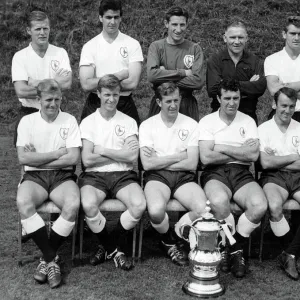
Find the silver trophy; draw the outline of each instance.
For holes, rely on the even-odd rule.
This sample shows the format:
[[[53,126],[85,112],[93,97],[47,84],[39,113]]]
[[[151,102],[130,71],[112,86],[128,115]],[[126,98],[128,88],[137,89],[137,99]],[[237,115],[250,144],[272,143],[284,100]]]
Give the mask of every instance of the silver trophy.
[[[210,212],[211,208],[209,206],[210,202],[207,201],[206,211],[203,216],[194,221],[191,225],[182,225],[180,229],[181,234],[185,240],[189,242],[191,250],[189,254],[189,258],[191,269],[188,281],[184,284],[182,288],[184,292],[192,296],[196,296],[201,298],[216,297],[222,295],[225,291],[224,286],[219,283],[219,278],[218,267],[221,261],[221,256],[219,247],[222,242],[219,238],[220,234],[223,239],[223,243],[225,243],[225,234],[231,244],[235,244],[235,240],[232,236],[228,224],[219,222]]]

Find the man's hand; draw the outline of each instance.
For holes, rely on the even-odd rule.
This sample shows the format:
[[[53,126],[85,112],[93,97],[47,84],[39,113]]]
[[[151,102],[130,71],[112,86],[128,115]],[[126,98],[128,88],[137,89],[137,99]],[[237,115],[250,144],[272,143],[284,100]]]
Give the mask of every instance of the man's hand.
[[[249,138],[251,139],[247,139],[243,144],[244,145],[252,147],[253,146],[257,146],[258,144],[258,140],[253,138]]]
[[[128,78],[129,76],[129,74],[128,69],[124,69],[120,71],[113,74],[117,77],[120,81],[121,81]]]
[[[251,82],[259,80],[260,76],[258,74],[254,74],[250,79],[250,83]]]
[[[186,77],[187,76],[192,76],[193,74],[192,70],[188,69],[189,70],[185,70]]]
[[[156,155],[155,151],[151,148],[147,147],[143,147],[142,150],[143,154],[147,157],[151,157],[152,155]]]
[[[160,66],[161,71],[162,70],[165,70],[165,67],[164,66]]]
[[[134,140],[130,140],[127,142],[126,140],[123,146],[124,151],[125,150],[129,150],[134,151],[138,149],[139,149],[139,145],[138,141]]]
[[[70,71],[62,68],[59,68],[55,73],[54,79],[57,77],[67,77],[70,73]]]
[[[36,152],[36,150],[33,144],[29,143],[30,144],[26,144],[24,147],[24,151],[27,152]]]
[[[29,77],[28,80],[28,85],[33,87],[36,88],[37,88],[37,87],[40,82],[40,80],[36,80]]]
[[[213,150],[214,151],[221,153],[222,153],[222,148],[223,150],[222,146],[224,145],[220,144],[215,144]]]
[[[269,147],[265,147],[264,150],[267,154],[271,156],[275,156],[276,149],[273,149]]]

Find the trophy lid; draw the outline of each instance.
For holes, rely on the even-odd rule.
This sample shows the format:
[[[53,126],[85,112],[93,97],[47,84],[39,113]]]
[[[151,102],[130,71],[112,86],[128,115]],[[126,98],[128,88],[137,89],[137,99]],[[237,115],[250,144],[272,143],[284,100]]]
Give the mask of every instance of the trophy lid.
[[[210,201],[208,200],[207,200],[205,209],[205,213],[203,213],[202,217],[199,218],[194,221],[192,225],[193,226],[199,230],[202,231],[218,231],[220,227],[219,222],[213,215],[214,214],[210,213],[211,209],[209,205],[210,205]]]

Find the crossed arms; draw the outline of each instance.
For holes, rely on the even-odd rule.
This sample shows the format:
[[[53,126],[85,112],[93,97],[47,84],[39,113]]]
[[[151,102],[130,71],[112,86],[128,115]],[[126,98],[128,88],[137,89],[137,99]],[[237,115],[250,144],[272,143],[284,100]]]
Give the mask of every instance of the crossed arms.
[[[245,162],[252,162],[258,160],[259,150],[259,144],[258,139],[249,138],[240,147],[228,145],[219,144],[215,144],[215,140],[200,140],[199,143],[200,159],[203,165],[211,165],[225,164],[231,162],[233,162],[237,160]]]
[[[113,74],[121,81],[121,85],[122,91],[130,91],[136,89],[140,79],[142,68],[142,62],[133,62],[129,63],[129,67]],[[96,71],[95,66],[91,65],[84,65],[80,67],[79,74],[80,82],[83,89],[87,92],[96,91],[99,79],[99,77],[96,77]]]
[[[80,156],[80,152],[79,147],[63,148],[53,151],[42,153],[37,152],[33,144],[27,144],[24,146],[18,146],[17,148],[18,158],[21,165],[25,165],[33,167],[37,167],[43,169],[59,169],[68,167],[76,165],[77,162]]]
[[[131,163],[137,159],[139,146],[136,135],[133,135],[126,138],[123,147],[119,150],[111,149],[103,147],[100,145],[94,145],[94,143],[86,139],[82,140],[83,144],[82,153],[82,161],[85,167],[98,167],[111,164],[116,162]]]
[[[173,171],[195,171],[197,168],[198,160],[199,156],[198,147],[194,146],[190,146],[185,150],[171,155],[161,156],[157,156],[156,152],[153,148],[144,146],[140,150],[140,155],[144,170],[158,170],[163,169]]]

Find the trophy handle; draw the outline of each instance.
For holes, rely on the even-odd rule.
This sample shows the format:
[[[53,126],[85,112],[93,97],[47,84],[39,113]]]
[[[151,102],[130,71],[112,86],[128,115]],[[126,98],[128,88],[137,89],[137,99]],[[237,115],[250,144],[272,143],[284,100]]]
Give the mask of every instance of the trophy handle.
[[[200,236],[200,232],[194,227],[190,225],[186,224],[183,224],[180,228],[179,230],[180,234],[185,241],[189,242],[189,233],[191,229],[194,231],[196,239],[196,243],[198,244],[198,236]]]
[[[228,223],[222,223],[220,224],[223,230],[223,231],[228,239],[231,246],[232,245],[236,243],[236,241],[232,235],[230,230],[227,224]]]

